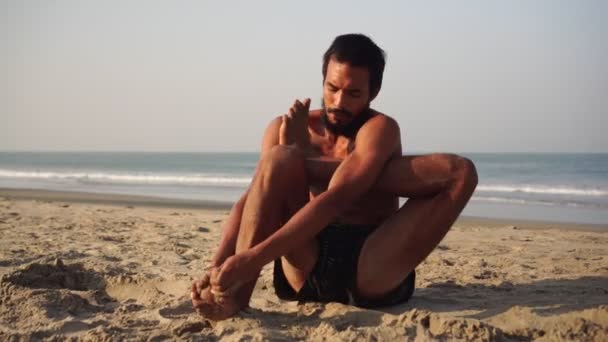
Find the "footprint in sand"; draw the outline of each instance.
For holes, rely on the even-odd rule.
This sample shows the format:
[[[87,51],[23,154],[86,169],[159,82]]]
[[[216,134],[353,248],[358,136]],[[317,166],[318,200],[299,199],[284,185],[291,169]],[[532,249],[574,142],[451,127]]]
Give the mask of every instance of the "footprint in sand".
[[[135,303],[135,300],[126,300],[122,305],[117,308],[116,313],[121,313],[123,314],[135,312],[143,310],[145,308],[142,304]]]
[[[477,274],[475,274],[472,276],[476,279],[490,279],[495,278],[499,275],[495,272],[490,270],[485,270]]]
[[[186,334],[195,333],[201,332],[203,330],[211,327],[211,323],[207,321],[199,320],[194,321],[186,321],[182,323],[173,329],[172,332],[174,335],[181,336]]]
[[[175,306],[170,306],[163,308],[159,309],[158,314],[164,318],[169,319],[183,319],[187,318],[192,315],[194,311],[192,307],[192,303],[189,301],[185,301]]]

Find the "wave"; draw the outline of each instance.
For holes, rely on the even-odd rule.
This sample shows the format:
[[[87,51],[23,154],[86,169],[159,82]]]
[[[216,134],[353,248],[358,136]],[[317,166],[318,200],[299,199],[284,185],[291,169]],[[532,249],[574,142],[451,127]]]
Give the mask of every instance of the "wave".
[[[0,170],[0,177],[7,178],[49,180],[70,180],[85,183],[110,183],[133,184],[183,185],[207,185],[230,186],[247,186],[251,181],[251,177],[223,175],[191,174],[185,174],[181,175],[175,174],[128,173],[81,172],[72,172],[26,171],[4,170]]]
[[[560,186],[554,187],[538,185],[478,185],[475,191],[488,192],[519,193],[538,194],[563,195],[590,196],[608,196],[608,191],[599,189],[587,189],[575,188],[564,186]]]
[[[476,201],[496,203],[510,204],[533,205],[559,206],[576,207],[584,207],[603,208],[602,204],[592,203],[587,203],[567,201],[554,201],[534,200],[513,198],[493,197],[477,196],[473,196],[470,200]]]
[[[182,174],[142,172],[106,172],[93,170],[87,171],[44,171],[0,169],[0,178],[27,180],[54,181],[73,181],[88,184],[130,184],[167,185],[222,186],[247,187],[251,181],[251,177],[243,174],[224,174],[186,173]],[[548,195],[549,202],[556,202],[552,195],[560,196],[576,196],[594,198],[600,200],[604,197],[608,197],[608,191],[601,189],[589,189],[564,186],[552,186],[528,184],[517,185],[505,184],[491,184],[485,185],[481,184],[476,187],[476,194],[484,198],[498,198],[509,197],[509,201],[519,201],[517,194],[538,195]],[[488,195],[490,191],[494,196]]]

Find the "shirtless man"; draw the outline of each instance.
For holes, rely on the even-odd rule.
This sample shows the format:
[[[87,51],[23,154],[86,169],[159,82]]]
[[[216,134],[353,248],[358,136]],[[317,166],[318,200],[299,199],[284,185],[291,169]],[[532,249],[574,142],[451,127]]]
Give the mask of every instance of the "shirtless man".
[[[194,308],[204,317],[217,320],[232,316],[248,304],[261,268],[274,261],[274,287],[278,297],[287,300],[351,303],[363,307],[389,306],[407,301],[414,291],[415,267],[427,257],[445,235],[470,198],[477,184],[476,168],[470,160],[450,153],[403,157],[399,126],[394,119],[369,107],[380,90],[385,61],[383,51],[365,35],[348,34],[337,37],[323,57],[323,109],[309,111],[310,100],[295,101],[287,113],[272,120],[264,133],[260,160],[249,188],[234,205],[227,220],[219,247],[206,274],[193,284],[191,296]],[[409,198],[399,209],[399,197]]]

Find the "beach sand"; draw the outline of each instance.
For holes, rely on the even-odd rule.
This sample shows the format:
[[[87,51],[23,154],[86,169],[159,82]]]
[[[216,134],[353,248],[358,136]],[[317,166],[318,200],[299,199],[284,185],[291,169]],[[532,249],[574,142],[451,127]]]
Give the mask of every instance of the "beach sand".
[[[280,301],[274,294],[271,267],[264,267],[250,305],[236,317],[220,322],[207,322],[193,312],[189,296],[190,284],[215,251],[228,210],[225,206],[149,200],[120,196],[67,196],[61,193],[0,191],[0,340],[63,339],[88,340],[340,340],[595,340],[608,341],[608,227],[471,219],[459,220],[439,246],[417,269],[417,290],[409,303],[380,310],[366,310],[336,303],[296,303]]]

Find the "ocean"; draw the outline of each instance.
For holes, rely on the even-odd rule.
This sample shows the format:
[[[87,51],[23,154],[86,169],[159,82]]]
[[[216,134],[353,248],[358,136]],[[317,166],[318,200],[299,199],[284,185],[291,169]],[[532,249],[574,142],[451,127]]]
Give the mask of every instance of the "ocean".
[[[167,198],[234,202],[248,186],[259,157],[259,153],[140,153],[94,152],[90,153],[70,152],[0,152],[0,187],[153,196]],[[464,155],[475,162],[479,176],[479,184],[463,215],[481,217],[534,220],[577,223],[608,224],[608,154],[520,153],[469,153]]]

